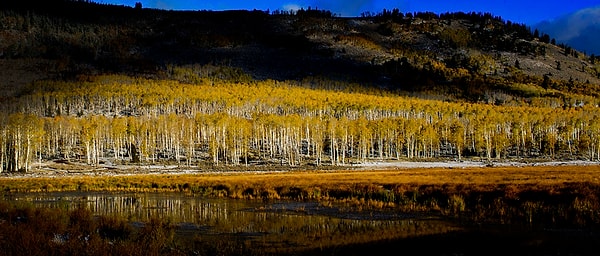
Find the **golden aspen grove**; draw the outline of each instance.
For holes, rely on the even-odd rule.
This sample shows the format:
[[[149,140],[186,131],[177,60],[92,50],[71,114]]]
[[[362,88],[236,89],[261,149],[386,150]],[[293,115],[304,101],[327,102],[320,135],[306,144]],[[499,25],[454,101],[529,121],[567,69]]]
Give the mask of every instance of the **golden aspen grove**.
[[[37,81],[30,85],[28,94],[22,95],[1,114],[0,160],[3,171],[29,170],[33,162],[51,159],[79,160],[94,166],[103,161],[154,163],[173,162],[188,166],[206,163],[214,165],[243,165],[269,163],[293,166],[305,164],[324,165],[345,165],[375,160],[448,158],[460,160],[466,156],[490,160],[512,158],[553,158],[558,156],[571,158],[600,159],[600,111],[592,106],[567,108],[520,106],[495,106],[486,104],[456,103],[412,98],[374,89],[366,89],[351,85],[339,90],[312,89],[292,81],[252,80],[240,83],[203,79],[193,84],[170,80],[157,80],[115,75],[104,75],[75,81]],[[311,84],[331,82],[314,79]]]

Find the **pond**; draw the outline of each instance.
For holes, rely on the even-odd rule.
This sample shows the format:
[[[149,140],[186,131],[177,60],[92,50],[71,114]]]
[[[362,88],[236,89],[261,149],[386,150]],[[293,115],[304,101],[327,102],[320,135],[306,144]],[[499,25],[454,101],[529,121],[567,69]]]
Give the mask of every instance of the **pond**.
[[[209,244],[226,241],[240,244],[262,254],[287,254],[358,255],[395,250],[419,250],[419,254],[438,255],[456,254],[469,255],[484,252],[489,255],[543,255],[568,252],[574,255],[587,255],[588,250],[595,250],[593,245],[600,241],[598,234],[592,233],[588,230],[559,230],[521,225],[480,225],[449,220],[433,216],[416,216],[390,212],[349,211],[330,206],[323,206],[317,202],[236,200],[232,199],[210,199],[182,193],[119,193],[97,192],[58,192],[54,193],[9,194],[3,199],[42,207],[68,209],[87,208],[96,216],[118,216],[126,218],[133,227],[141,227],[152,218],[164,219],[175,225],[177,239]]]

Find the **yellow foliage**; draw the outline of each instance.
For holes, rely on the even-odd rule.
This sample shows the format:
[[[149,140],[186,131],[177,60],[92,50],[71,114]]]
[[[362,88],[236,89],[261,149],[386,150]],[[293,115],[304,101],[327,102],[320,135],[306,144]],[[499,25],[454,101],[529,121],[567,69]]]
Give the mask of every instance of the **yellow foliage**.
[[[562,150],[591,159],[600,159],[600,131],[598,127],[600,110],[588,104],[594,100],[585,98],[564,98],[572,108],[540,107],[516,107],[444,102],[411,98],[350,87],[345,90],[312,89],[308,86],[301,87],[289,82],[267,80],[244,84],[204,81],[194,84],[168,80],[154,80],[121,76],[99,76],[76,82],[40,81],[33,84],[33,94],[24,96],[28,112],[55,116],[51,118],[30,114],[0,115],[2,141],[0,148],[1,159],[20,159],[0,166],[13,166],[7,169],[21,168],[33,160],[33,155],[68,158],[85,155],[91,164],[98,163],[100,157],[112,157],[118,160],[133,160],[132,151],[144,161],[185,159],[188,166],[197,161],[208,161],[214,164],[246,164],[250,161],[269,161],[276,159],[293,166],[305,160],[314,161],[317,165],[329,158],[333,164],[343,164],[352,161],[363,162],[370,158],[386,159],[436,157],[445,152],[461,158],[465,149],[481,156],[505,157],[510,154],[522,155],[534,149],[551,156]],[[534,84],[513,84],[514,89],[541,94],[543,89]],[[444,63],[431,62],[435,69],[445,69]],[[327,83],[317,78],[311,78],[307,83]],[[456,69],[460,73],[469,71]]]

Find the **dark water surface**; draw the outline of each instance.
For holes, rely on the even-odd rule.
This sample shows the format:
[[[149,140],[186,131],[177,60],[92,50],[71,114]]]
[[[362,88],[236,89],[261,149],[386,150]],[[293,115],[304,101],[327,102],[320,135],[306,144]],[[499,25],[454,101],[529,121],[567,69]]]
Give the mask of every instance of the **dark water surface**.
[[[152,218],[167,219],[177,227],[176,234],[178,238],[209,243],[227,241],[238,243],[266,254],[325,255],[378,255],[388,251],[393,255],[600,255],[600,234],[593,230],[577,229],[557,229],[538,227],[534,228],[526,225],[480,225],[447,220],[441,218],[405,215],[392,212],[352,212],[333,207],[325,207],[316,202],[271,201],[267,202],[251,200],[210,199],[179,193],[119,193],[97,192],[59,192],[55,193],[29,193],[8,195],[3,199],[32,204],[38,207],[54,207],[69,209],[84,207],[92,211],[94,215],[117,215],[128,219],[133,226],[141,226]]]

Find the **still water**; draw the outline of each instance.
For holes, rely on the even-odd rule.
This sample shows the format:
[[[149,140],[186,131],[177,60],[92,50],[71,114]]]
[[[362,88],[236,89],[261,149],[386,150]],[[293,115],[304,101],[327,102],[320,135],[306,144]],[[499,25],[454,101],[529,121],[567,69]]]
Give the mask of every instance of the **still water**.
[[[229,239],[243,239],[246,244],[267,249],[287,250],[291,251],[341,247],[356,244],[362,244],[416,237],[444,234],[461,230],[458,226],[450,222],[435,218],[427,218],[403,215],[393,213],[353,212],[344,211],[333,207],[325,207],[316,202],[271,201],[267,202],[251,200],[210,199],[179,193],[151,193],[62,192],[58,193],[40,193],[12,194],[3,198],[42,207],[56,207],[66,209],[84,207],[92,211],[94,215],[116,215],[126,218],[134,225],[141,225],[152,218],[161,218],[169,221],[177,226],[178,237],[200,239],[208,238]]]

